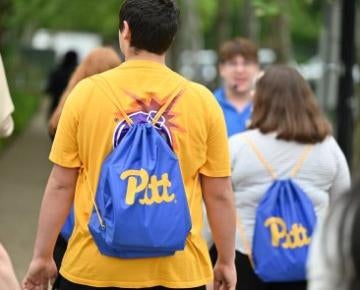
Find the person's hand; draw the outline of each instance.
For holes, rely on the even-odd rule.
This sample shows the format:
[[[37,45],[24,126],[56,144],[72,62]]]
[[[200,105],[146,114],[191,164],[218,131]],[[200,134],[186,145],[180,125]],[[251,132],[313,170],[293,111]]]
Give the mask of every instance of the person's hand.
[[[236,271],[235,264],[234,262],[229,264],[222,263],[218,261],[217,261],[214,267],[214,282],[213,289],[216,290],[232,290],[236,289],[237,276]]]
[[[23,281],[22,286],[23,290],[48,290],[49,282],[53,284],[55,280],[58,273],[57,270],[56,265],[52,257],[47,259],[33,259],[29,267],[26,275]]]

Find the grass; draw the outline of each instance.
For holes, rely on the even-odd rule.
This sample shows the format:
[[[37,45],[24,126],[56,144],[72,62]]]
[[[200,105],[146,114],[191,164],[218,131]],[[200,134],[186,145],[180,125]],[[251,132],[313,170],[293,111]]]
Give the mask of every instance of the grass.
[[[31,118],[36,111],[38,107],[40,100],[40,96],[29,95],[25,93],[21,92],[16,92],[12,94],[13,103],[15,107],[15,111],[12,116],[13,116],[15,127],[15,129],[11,137],[7,139],[0,139],[0,152],[20,133],[27,127]]]

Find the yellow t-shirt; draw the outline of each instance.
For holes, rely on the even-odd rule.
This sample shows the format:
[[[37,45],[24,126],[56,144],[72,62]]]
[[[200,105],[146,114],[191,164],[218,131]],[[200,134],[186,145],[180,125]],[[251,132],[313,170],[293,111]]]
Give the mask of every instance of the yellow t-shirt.
[[[89,191],[89,184],[95,193],[102,163],[117,141],[119,124],[123,121],[116,105],[107,95],[115,92],[117,101],[128,115],[135,114],[146,114],[151,111],[157,111],[181,84],[185,80],[164,65],[149,61],[132,60],[124,63],[118,67],[100,75],[110,84],[111,90],[100,86],[98,76],[83,80],[71,93],[65,104],[49,159],[56,164],[69,168],[83,167],[79,175],[74,199],[75,215],[75,226],[65,254],[60,272],[65,278],[75,283],[98,287],[122,287],[131,288],[150,287],[159,285],[174,288],[186,288],[204,285],[212,280],[212,269],[206,244],[202,237],[202,193],[200,183],[200,174],[212,177],[221,177],[230,176],[230,167],[226,129],[222,112],[212,94],[204,87],[196,83],[186,82],[186,87],[182,95],[177,98],[163,115],[175,153],[178,157],[183,176],[192,222],[192,229],[187,239],[185,249],[172,256],[155,258],[137,259],[122,259],[104,256],[99,252],[88,229],[88,221],[93,208],[93,194]],[[89,183],[84,179],[86,170]]]

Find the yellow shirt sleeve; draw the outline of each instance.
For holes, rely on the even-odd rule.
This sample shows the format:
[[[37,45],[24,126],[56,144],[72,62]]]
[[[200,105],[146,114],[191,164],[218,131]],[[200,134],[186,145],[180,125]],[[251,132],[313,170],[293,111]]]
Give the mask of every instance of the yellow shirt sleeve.
[[[231,172],[229,152],[228,141],[225,121],[223,113],[214,96],[206,89],[206,97],[208,112],[208,129],[207,146],[206,161],[200,170],[201,174],[211,177],[226,177],[231,176]]]
[[[59,122],[49,158],[52,162],[63,167],[72,168],[80,167],[82,163],[79,152],[78,137],[78,128],[80,116],[80,111],[82,107],[80,101],[89,94],[90,83],[86,81],[82,81],[77,85],[69,95],[64,105]]]

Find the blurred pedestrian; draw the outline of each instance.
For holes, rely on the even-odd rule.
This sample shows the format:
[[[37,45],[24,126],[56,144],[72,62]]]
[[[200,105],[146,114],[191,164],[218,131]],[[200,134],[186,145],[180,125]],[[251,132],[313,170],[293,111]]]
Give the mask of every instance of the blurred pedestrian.
[[[292,281],[292,277],[278,276],[279,281],[264,281],[260,276],[261,267],[272,262],[273,257],[270,252],[283,253],[287,255],[300,254],[305,261],[308,246],[316,218],[321,218],[331,202],[337,198],[350,187],[350,178],[349,169],[344,155],[333,137],[330,124],[320,110],[308,84],[296,70],[285,66],[275,66],[268,69],[255,85],[254,108],[249,130],[230,138],[230,146],[232,170],[232,182],[235,195],[238,218],[238,229],[236,241],[236,264],[238,279],[237,290],[273,289],[306,290],[305,271],[305,263],[295,260],[293,268],[283,269],[281,265],[271,268],[270,276],[280,271],[291,271],[295,268],[304,274],[303,281]],[[272,212],[271,206],[277,206],[281,203],[276,214],[291,218],[314,215],[309,223],[310,228],[298,221],[289,224],[278,216],[262,221],[262,217]],[[259,257],[259,253],[265,249],[264,240],[255,239],[261,235],[274,239],[267,246],[270,250]],[[307,206],[303,213],[296,210],[299,206],[303,206],[307,201]],[[287,190],[295,190],[294,195],[288,196]],[[267,224],[270,220],[276,224]]]
[[[81,81],[72,91],[67,99],[62,112],[50,156],[54,166],[46,188],[41,209],[33,259],[23,282],[24,289],[30,289],[37,284],[45,287],[56,274],[52,253],[56,238],[74,200],[75,225],[60,271],[61,275],[60,290],[86,289],[147,288],[159,289],[168,288],[203,289],[214,277],[216,289],[234,289],[236,282],[234,259],[235,214],[230,179],[230,166],[225,123],[221,110],[212,94],[204,87],[186,80],[165,66],[165,55],[173,40],[178,29],[179,11],[174,0],[124,0],[119,15],[119,32],[120,46],[126,61],[117,68]],[[143,233],[132,227],[134,220],[139,221],[139,214],[166,210],[168,207],[177,209],[163,219],[164,223],[185,212],[191,215],[191,229],[184,239],[184,248],[176,251],[148,246],[134,251],[130,257],[121,256],[126,250],[118,243],[110,243],[114,239],[125,239],[138,236],[136,243],[142,244]],[[127,137],[137,130],[158,130],[154,136],[158,142],[150,153],[146,142],[138,145],[148,153],[169,156],[182,174],[181,180],[177,178],[175,186],[169,179],[169,171],[149,177],[145,169],[128,168],[113,180],[120,186],[126,186],[125,190],[118,192],[107,185],[113,181],[108,179],[97,187],[100,173],[108,177],[105,165],[114,160],[105,158],[119,152],[119,159],[148,160],[155,168],[159,165],[135,146],[124,146],[148,135],[143,134],[136,138]],[[203,198],[206,205],[215,242],[219,252],[219,257],[213,271],[211,265],[206,245],[201,235]],[[136,214],[131,218],[116,221],[122,223],[121,227],[113,228],[107,223],[125,209]],[[110,240],[93,240],[114,229],[116,233],[124,227],[131,227],[126,236],[111,235]],[[155,242],[174,238],[165,226],[160,234],[154,235]],[[149,221],[146,217],[142,224],[150,234],[154,231],[155,213]],[[96,195],[105,188],[117,195],[114,199]],[[116,149],[134,150],[135,155],[122,153]],[[185,227],[180,223],[168,224],[175,229]],[[176,207],[184,198],[183,208]],[[124,164],[115,164],[109,171]],[[176,190],[183,186],[182,195]],[[99,226],[88,229],[97,222]],[[128,174],[135,174],[127,179]],[[153,253],[153,257],[145,256]]]
[[[0,244],[0,289],[3,290],[20,290],[20,286],[17,280],[16,276],[14,272],[10,258],[7,252],[1,243]]]
[[[71,50],[66,52],[61,60],[59,65],[50,73],[47,83],[45,91],[51,98],[48,114],[48,119],[52,115],[58,105],[60,98],[64,91],[67,85],[71,75],[75,69],[78,64],[78,55],[75,51]]]
[[[219,69],[223,82],[223,86],[215,90],[214,94],[218,102],[222,109],[224,115],[227,128],[228,137],[246,130],[249,124],[253,108],[253,102],[254,86],[256,81],[260,74],[258,59],[258,50],[255,44],[246,38],[237,37],[224,43],[221,47],[219,53]],[[207,240],[210,251],[212,262],[215,263],[217,256],[217,250],[213,243],[211,235],[207,221],[205,220],[203,233]]]
[[[332,205],[324,222],[320,223],[314,236],[313,243],[310,251],[309,264],[308,263],[309,290],[355,290],[360,289],[360,191],[360,180],[358,180],[351,191],[339,199]]]
[[[49,132],[50,136],[54,137],[56,130],[60,117],[64,104],[68,96],[73,89],[77,84],[81,80],[92,75],[97,74],[116,67],[120,65],[121,61],[118,55],[112,48],[108,47],[101,47],[93,50],[80,64],[72,75],[67,85],[65,90],[62,95],[58,104],[49,121]]]
[[[14,123],[12,118],[12,114],[14,110],[14,106],[12,102],[7,82],[4,68],[1,56],[0,54],[0,137],[8,137],[13,132],[14,128]]]
[[[217,89],[214,93],[223,111],[227,127],[228,136],[243,132],[247,127],[249,123],[252,111],[252,93],[255,81],[259,73],[258,52],[256,45],[248,39],[238,37],[224,43],[221,47],[219,53],[219,67],[220,75],[223,80],[223,86]]]

